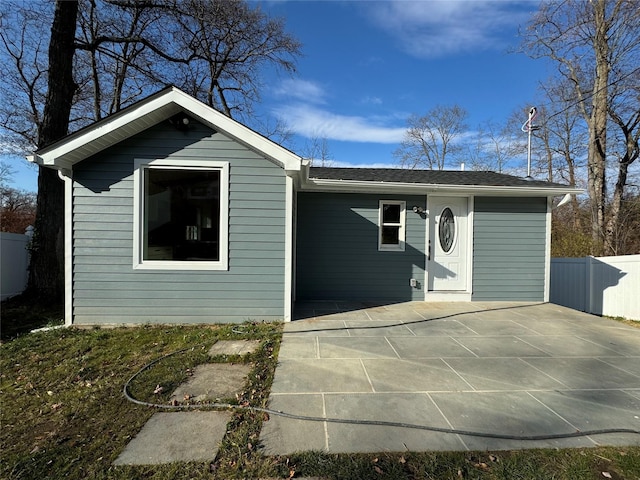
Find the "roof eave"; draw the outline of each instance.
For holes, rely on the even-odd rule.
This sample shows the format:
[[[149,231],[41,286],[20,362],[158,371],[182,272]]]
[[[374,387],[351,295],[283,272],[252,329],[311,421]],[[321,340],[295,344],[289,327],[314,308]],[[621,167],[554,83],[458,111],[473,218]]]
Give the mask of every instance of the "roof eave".
[[[507,186],[436,184],[389,182],[378,181],[380,182],[346,180],[318,179],[310,178],[302,186],[302,191],[317,191],[363,193],[419,193],[423,194],[434,193],[441,193],[465,195],[474,194],[489,194],[499,196],[559,196],[569,194],[580,194],[584,190],[568,186],[564,187],[560,186],[547,187],[537,186]]]
[[[286,149],[174,87],[171,87],[142,101],[130,110],[126,110],[121,114],[115,114],[87,128],[68,136],[28,157],[29,160],[43,166],[59,169],[70,169],[75,164],[148,128],[184,110],[207,126],[228,136],[251,149],[257,151],[271,161],[287,170],[301,170],[301,157]]]

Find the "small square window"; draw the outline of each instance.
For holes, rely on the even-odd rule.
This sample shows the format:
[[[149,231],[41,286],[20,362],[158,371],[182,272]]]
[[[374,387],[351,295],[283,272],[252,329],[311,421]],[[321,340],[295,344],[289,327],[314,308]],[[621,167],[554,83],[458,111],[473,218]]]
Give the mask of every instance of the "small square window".
[[[379,201],[379,228],[378,249],[381,251],[405,251],[405,208],[406,206],[404,201]]]

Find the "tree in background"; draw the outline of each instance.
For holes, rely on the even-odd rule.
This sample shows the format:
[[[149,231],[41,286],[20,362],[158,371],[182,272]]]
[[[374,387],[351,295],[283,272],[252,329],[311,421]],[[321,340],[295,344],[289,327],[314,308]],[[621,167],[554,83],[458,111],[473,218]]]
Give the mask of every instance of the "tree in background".
[[[304,158],[310,160],[312,166],[321,167],[330,167],[334,165],[327,138],[319,135],[315,135],[309,139],[303,147],[301,153]]]
[[[36,209],[36,194],[31,192],[6,186],[0,186],[0,231],[5,232],[24,234],[28,226],[33,226],[35,221]]]
[[[458,141],[466,128],[467,112],[458,105],[448,106],[439,105],[435,107],[423,116],[413,115],[407,120],[408,128],[400,147],[394,152],[394,156],[399,159],[401,167],[410,169],[423,168],[437,170],[443,170],[461,158],[457,156],[463,151],[463,147]]]
[[[513,159],[526,155],[526,142],[518,135],[520,127],[519,123],[520,115],[515,115],[502,125],[491,121],[479,126],[475,134],[469,138],[469,144],[466,156],[470,169],[478,171],[492,171],[517,175],[521,169],[520,164],[513,161]]]
[[[36,197],[35,193],[13,188],[9,184],[16,171],[6,162],[2,161],[0,164],[0,231],[14,233],[24,233],[28,226],[33,226],[35,220],[36,204]]]
[[[4,100],[0,106],[0,124],[5,140],[20,144],[25,152],[48,145],[82,126],[105,117],[171,83],[229,116],[240,119],[252,114],[252,105],[260,99],[261,70],[273,67],[292,73],[301,47],[297,40],[285,32],[283,20],[270,18],[243,0],[157,0],[153,2],[140,2],[133,0],[83,0],[79,2],[57,0],[54,12],[50,2],[4,2],[0,8],[1,66],[5,74],[0,90]],[[38,181],[38,210],[29,285],[30,289],[45,297],[57,300],[61,298],[63,285],[63,187],[55,171],[41,168]],[[54,17],[52,30],[42,21],[49,14]]]
[[[640,11],[636,0],[553,0],[543,3],[524,34],[524,50],[534,58],[547,57],[556,63],[559,74],[571,87],[572,99],[587,127],[588,134],[587,153],[587,188],[591,211],[591,234],[594,254],[612,253],[617,249],[614,243],[614,232],[620,228],[620,216],[630,165],[639,157],[638,138],[640,134],[640,23]],[[609,199],[607,195],[608,182],[607,174],[609,168],[616,177],[613,196]]]

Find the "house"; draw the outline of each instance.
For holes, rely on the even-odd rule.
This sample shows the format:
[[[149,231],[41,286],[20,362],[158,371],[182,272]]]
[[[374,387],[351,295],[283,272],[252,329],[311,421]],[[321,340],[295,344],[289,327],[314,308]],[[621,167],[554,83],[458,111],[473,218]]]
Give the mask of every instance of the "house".
[[[35,153],[28,159],[43,166],[57,169],[65,184],[65,232],[66,324],[191,323],[291,319],[295,300],[371,300],[382,302],[446,300],[549,301],[550,216],[552,198],[577,192],[576,188],[488,172],[420,171],[393,169],[310,168],[309,162],[173,87],[169,87],[115,114],[93,124]]]

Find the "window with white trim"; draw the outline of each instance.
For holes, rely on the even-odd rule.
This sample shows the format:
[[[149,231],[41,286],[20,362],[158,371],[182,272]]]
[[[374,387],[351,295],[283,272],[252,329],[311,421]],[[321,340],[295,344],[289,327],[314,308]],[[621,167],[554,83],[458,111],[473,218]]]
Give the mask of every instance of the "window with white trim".
[[[134,267],[143,269],[224,270],[228,269],[228,162],[215,162],[202,166],[201,162],[182,160],[156,160],[150,161],[136,160],[137,167],[134,173],[135,194],[134,217]]]
[[[379,224],[378,247],[379,251],[405,251],[405,232],[406,202],[402,201],[384,200],[379,201]]]

